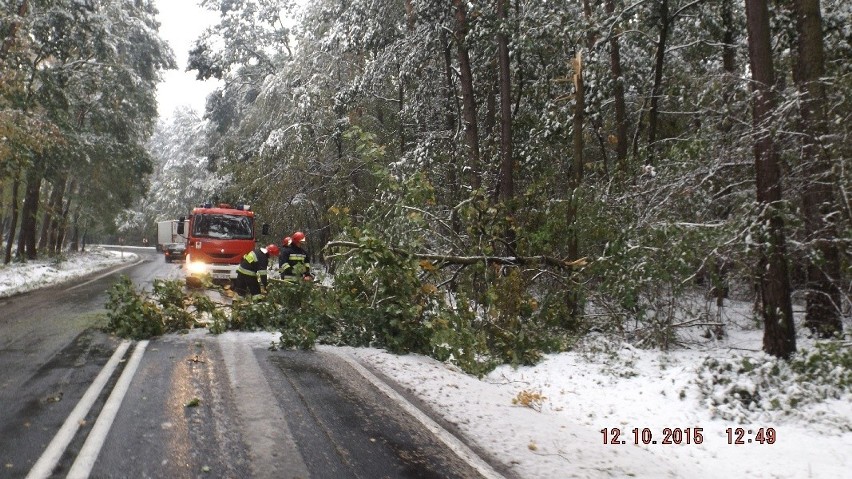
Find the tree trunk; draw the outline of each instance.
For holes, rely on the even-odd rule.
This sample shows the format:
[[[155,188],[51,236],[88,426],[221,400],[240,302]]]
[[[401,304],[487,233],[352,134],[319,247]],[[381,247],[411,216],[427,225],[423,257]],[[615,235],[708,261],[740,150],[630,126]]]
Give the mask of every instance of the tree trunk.
[[[75,211],[72,217],[72,233],[69,248],[70,251],[75,253],[80,251],[80,225],[81,207],[78,201],[76,208],[75,206]]]
[[[652,165],[655,163],[656,152],[657,130],[659,112],[659,98],[662,88],[663,71],[665,63],[665,52],[670,26],[668,0],[659,0],[659,35],[655,59],[654,80],[650,100],[650,106],[648,116],[648,138],[649,152],[647,164]]]
[[[598,115],[590,118],[593,133],[598,142],[600,148],[603,171],[604,178],[609,178],[608,155],[608,149],[603,135],[604,127],[602,117]],[[593,9],[590,0],[583,0],[583,9],[586,20],[586,49],[590,54],[594,51],[600,34],[594,26],[595,22],[593,15]],[[601,111],[600,99],[594,95],[591,99],[590,109],[594,111]]]
[[[799,40],[798,45],[797,71],[794,76],[801,95],[802,145],[802,159],[806,187],[802,197],[806,240],[813,249],[812,253],[808,254],[806,299],[807,303],[805,325],[821,337],[830,337],[843,331],[840,316],[841,294],[837,284],[840,278],[840,255],[835,242],[837,238],[837,228],[831,213],[836,210],[833,186],[841,181],[834,177],[828,151],[820,146],[820,142],[828,130],[825,111],[826,93],[821,79],[824,74],[824,53],[820,6],[819,0],[796,0],[795,5]]]
[[[500,29],[497,34],[500,96],[500,162],[499,185],[499,200],[505,204],[514,198],[514,175],[512,129],[511,86],[510,61],[508,47],[508,38],[504,30]],[[505,5],[506,0],[497,0],[497,14],[501,21],[505,23],[507,16]]]
[[[5,195],[5,186],[4,182],[0,181],[0,243],[4,237],[4,233],[6,229],[6,214]]]
[[[71,192],[66,187],[67,177],[63,177],[56,187],[60,189],[60,193],[56,202],[53,208],[52,219],[49,229],[49,241],[48,245],[49,253],[53,255],[63,252],[61,247],[64,233],[64,225],[67,220],[68,208],[70,205],[70,197],[67,203],[64,200],[67,192]]]
[[[624,83],[622,73],[620,55],[620,45],[619,41],[620,29],[616,27],[613,30],[610,39],[610,61],[612,76],[614,80],[613,98],[615,110],[615,143],[617,168],[620,173],[625,174],[628,172],[627,162],[628,140]],[[606,0],[606,11],[611,17],[614,13],[615,9],[615,0]]]
[[[731,118],[731,114],[728,108],[735,89],[737,80],[736,69],[736,40],[737,30],[734,23],[733,6],[733,0],[723,0],[721,10],[723,30],[722,37],[722,65],[724,73],[722,92],[722,104],[723,112],[719,121],[719,130],[723,132],[729,132],[734,123]]]
[[[454,34],[458,50],[461,89],[463,100],[463,118],[466,143],[469,149],[470,161],[470,185],[475,191],[481,187],[481,168],[478,127],[477,122],[477,108],[474,93],[472,72],[466,40],[468,26],[467,22],[466,3],[462,0],[452,0],[455,8],[455,18],[456,22]]]
[[[495,56],[495,75],[489,75],[487,82],[487,88],[485,98],[485,109],[483,122],[484,130],[483,139],[484,143],[483,147],[484,155],[489,158],[495,157],[498,149],[498,141],[499,135],[497,131],[497,111],[498,109],[496,100],[499,95],[499,66],[496,65],[500,62]],[[499,198],[499,188],[495,188],[492,193],[492,201],[496,203]],[[500,165],[498,163],[495,170],[498,178]],[[489,167],[486,171],[490,171]]]
[[[506,7],[506,0],[497,0],[497,14],[504,27],[499,29],[497,34],[500,96],[500,156],[499,187],[499,201],[508,208],[508,215],[512,217],[511,201],[514,197],[514,166],[512,128],[511,81],[510,62],[508,44],[508,37],[504,29],[508,17]],[[509,225],[505,232],[505,245],[507,246],[509,255],[516,255],[516,237],[515,232]]]
[[[11,262],[12,252],[18,219],[19,212],[18,203],[18,198],[20,183],[20,175],[16,174],[13,182],[11,196],[11,214],[9,230],[5,252],[4,264],[8,264]]]
[[[37,226],[37,218],[40,199],[41,185],[43,177],[42,171],[43,159],[36,159],[33,165],[27,173],[24,203],[21,211],[22,217],[21,226],[18,243],[18,254],[32,260],[37,258],[36,240]]]
[[[782,198],[781,173],[778,154],[768,125],[776,102],[773,86],[775,81],[770,38],[768,6],[765,0],[746,0],[746,14],[753,95],[752,104],[755,139],[754,148],[757,204],[760,214],[759,223],[767,225],[766,237],[760,239],[758,251],[759,257],[756,272],[761,299],[761,312],[764,322],[763,350],[776,357],[787,358],[796,351],[796,345],[785,244],[784,221],[779,210]]]
[[[583,75],[582,53],[578,51],[573,60],[573,66],[574,74],[573,78],[575,90],[575,103],[573,121],[573,165],[570,185],[574,188],[579,187],[584,176],[584,138],[583,134],[584,122],[585,98],[585,89]]]
[[[722,22],[724,30],[723,33],[723,50],[722,55],[723,65],[723,69],[726,73],[731,74],[735,71],[736,46],[735,42],[736,30],[734,25],[733,4],[733,0],[722,0]]]
[[[584,87],[582,57],[581,52],[577,52],[573,62],[575,94],[575,102],[573,124],[573,163],[569,180],[571,198],[569,212],[568,224],[571,229],[571,233],[568,244],[569,248],[569,258],[574,259],[579,258],[579,242],[576,228],[577,190],[581,185],[584,174],[584,141],[583,134],[585,102],[584,97]]]
[[[413,5],[412,0],[405,0],[406,15],[407,27],[409,31],[413,31],[415,26],[415,20],[414,9]]]
[[[445,109],[445,121],[446,127],[451,137],[454,136],[457,127],[456,120],[459,110],[458,99],[455,86],[453,80],[453,70],[451,49],[444,30],[441,30],[440,34],[443,50],[445,66],[445,77],[446,89],[445,100],[446,104]]]
[[[53,184],[49,194],[47,203],[43,211],[42,222],[37,245],[37,251],[44,251],[48,250],[50,232],[50,228],[56,214],[58,214],[61,203],[61,198],[58,183],[57,181],[56,184]]]
[[[445,66],[445,107],[444,122],[448,133],[449,157],[449,164],[447,169],[448,195],[456,200],[458,192],[462,191],[460,180],[462,169],[458,166],[459,160],[454,139],[456,138],[458,125],[456,120],[460,110],[454,82],[451,47],[444,30],[442,28],[440,36]],[[454,208],[452,212],[451,224],[454,232],[461,232],[462,226],[458,211]]]
[[[531,256],[493,256],[487,255],[465,256],[449,255],[426,253],[416,253],[402,249],[391,247],[391,251],[405,257],[431,261],[439,263],[463,265],[494,264],[511,266],[520,265],[543,265],[552,267],[562,270],[576,270],[588,265],[588,258],[581,258],[569,261],[547,255]],[[361,244],[348,241],[331,241],[325,245],[324,249],[344,248],[355,249],[363,248]]]
[[[405,83],[404,76],[402,72],[401,65],[398,65],[398,79],[399,83],[398,88],[398,113],[399,135],[399,145],[400,157],[405,152],[406,146],[404,112],[405,90]]]
[[[16,20],[17,21],[10,22],[6,36],[3,41],[3,43],[0,47],[0,60],[4,59],[15,43],[18,30],[20,29],[20,22]],[[27,15],[29,10],[29,4],[28,0],[24,0],[18,7],[18,17],[23,17]]]

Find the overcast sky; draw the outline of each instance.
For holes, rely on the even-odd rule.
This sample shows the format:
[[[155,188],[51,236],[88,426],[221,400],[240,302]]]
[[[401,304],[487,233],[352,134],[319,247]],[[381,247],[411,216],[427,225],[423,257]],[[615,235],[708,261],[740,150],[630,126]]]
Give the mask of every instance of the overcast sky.
[[[206,97],[219,83],[215,81],[200,82],[195,79],[195,72],[186,72],[188,51],[206,27],[215,23],[217,18],[216,13],[208,11],[197,5],[198,0],[156,0],[159,12],[160,34],[171,46],[178,64],[178,69],[164,72],[163,81],[158,87],[157,93],[159,114],[164,118],[170,116],[178,106],[188,106],[203,115]]]

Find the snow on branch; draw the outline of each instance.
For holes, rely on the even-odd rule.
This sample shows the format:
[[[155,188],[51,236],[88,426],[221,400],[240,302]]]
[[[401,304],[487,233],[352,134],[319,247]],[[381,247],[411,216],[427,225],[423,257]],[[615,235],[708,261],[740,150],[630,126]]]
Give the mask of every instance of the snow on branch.
[[[542,264],[562,269],[578,269],[587,265],[588,261],[586,257],[571,261],[568,261],[546,255],[530,256],[489,256],[485,255],[477,256],[466,256],[413,253],[395,248],[390,249],[398,254],[423,260],[436,261],[449,264],[470,265],[481,263],[508,265]],[[357,243],[345,241],[332,241],[325,246],[329,249],[345,247],[355,249],[363,247]]]

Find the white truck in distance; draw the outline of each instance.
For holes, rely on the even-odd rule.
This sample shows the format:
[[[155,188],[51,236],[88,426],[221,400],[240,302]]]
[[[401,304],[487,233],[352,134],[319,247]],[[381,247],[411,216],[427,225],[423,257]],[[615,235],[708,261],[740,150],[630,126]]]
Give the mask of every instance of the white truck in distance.
[[[157,243],[156,247],[157,251],[164,251],[166,246],[170,244],[181,243],[187,242],[185,236],[178,234],[177,229],[178,221],[175,220],[158,221],[158,228]]]

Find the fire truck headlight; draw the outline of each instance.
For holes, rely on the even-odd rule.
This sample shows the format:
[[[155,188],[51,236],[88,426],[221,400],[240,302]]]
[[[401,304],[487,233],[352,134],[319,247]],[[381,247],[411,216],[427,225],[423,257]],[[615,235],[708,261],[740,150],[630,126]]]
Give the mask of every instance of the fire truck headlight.
[[[206,264],[202,262],[196,261],[187,261],[186,265],[188,273],[192,275],[195,274],[204,274],[208,272],[208,268]]]

